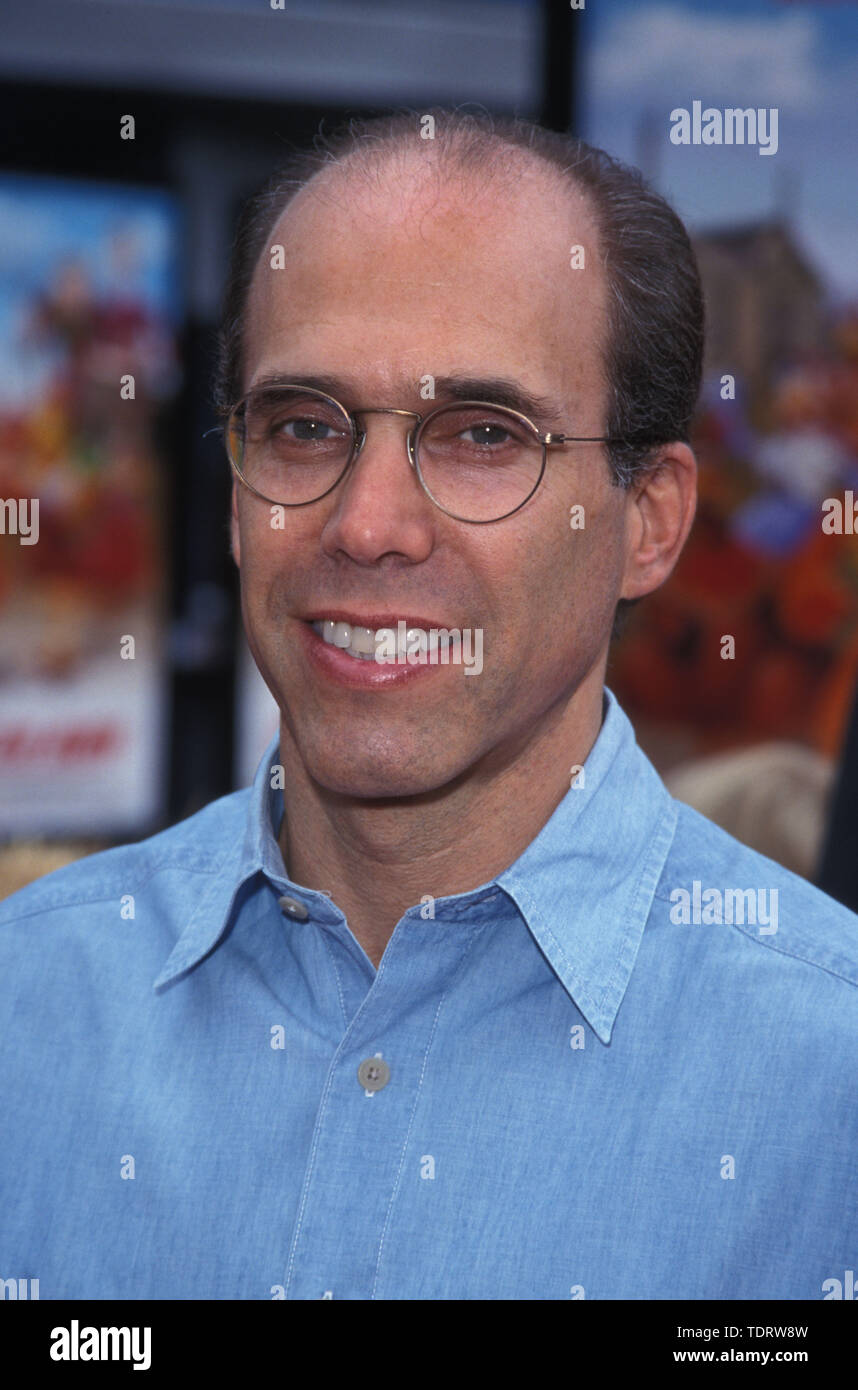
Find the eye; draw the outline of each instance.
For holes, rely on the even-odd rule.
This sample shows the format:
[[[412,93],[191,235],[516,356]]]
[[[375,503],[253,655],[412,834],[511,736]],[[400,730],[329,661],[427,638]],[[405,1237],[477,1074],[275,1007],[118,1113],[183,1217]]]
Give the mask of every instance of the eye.
[[[332,433],[338,433],[331,424],[325,421],[306,417],[298,417],[276,423],[273,427],[272,433],[285,432],[291,429],[294,433],[288,437],[298,441],[322,441],[328,439]]]
[[[488,421],[468,425],[466,429],[461,432],[463,436],[472,436],[467,442],[483,447],[505,444],[511,437],[509,430],[502,425],[495,422]]]

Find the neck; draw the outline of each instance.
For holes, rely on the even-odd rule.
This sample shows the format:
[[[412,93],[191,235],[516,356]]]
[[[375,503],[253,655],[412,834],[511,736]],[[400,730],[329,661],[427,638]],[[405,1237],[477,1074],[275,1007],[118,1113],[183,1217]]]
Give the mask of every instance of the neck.
[[[399,919],[426,895],[438,898],[470,891],[491,879],[514,862],[537,835],[569,789],[573,767],[584,764],[601,726],[603,670],[592,672],[564,706],[547,711],[536,730],[531,729],[513,746],[500,747],[442,788],[414,796],[379,800],[345,796],[323,787],[309,775],[285,722],[281,718],[280,760],[285,770],[285,810],[279,844],[290,879],[306,887],[327,892],[344,914],[351,930],[376,969]]]

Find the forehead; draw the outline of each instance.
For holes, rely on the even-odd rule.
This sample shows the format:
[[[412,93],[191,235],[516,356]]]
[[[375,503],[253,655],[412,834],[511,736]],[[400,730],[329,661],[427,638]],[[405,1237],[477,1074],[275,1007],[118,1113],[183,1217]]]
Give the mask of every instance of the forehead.
[[[336,371],[390,389],[448,370],[515,377],[529,373],[534,387],[549,382],[557,390],[590,387],[600,371],[606,296],[596,223],[588,198],[551,170],[515,158],[497,173],[457,171],[414,157],[375,169],[327,169],[294,197],[278,221],[254,271],[245,324],[245,386],[277,370]],[[275,247],[283,246],[281,267],[271,257]]]

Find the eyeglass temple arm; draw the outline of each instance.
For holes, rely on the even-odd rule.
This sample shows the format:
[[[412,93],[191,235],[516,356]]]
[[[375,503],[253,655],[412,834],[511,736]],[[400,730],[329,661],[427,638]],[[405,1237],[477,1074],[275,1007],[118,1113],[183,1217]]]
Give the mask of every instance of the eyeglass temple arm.
[[[553,432],[549,432],[542,436],[542,442],[547,445],[558,444],[568,442],[593,442],[622,443],[628,442],[614,437],[604,436],[591,437],[573,436]]]
[[[658,447],[665,442],[659,439],[651,440],[630,440],[626,438],[612,436],[582,437],[550,432],[540,436],[542,442],[546,445],[558,444],[568,442],[601,442],[645,449]]]

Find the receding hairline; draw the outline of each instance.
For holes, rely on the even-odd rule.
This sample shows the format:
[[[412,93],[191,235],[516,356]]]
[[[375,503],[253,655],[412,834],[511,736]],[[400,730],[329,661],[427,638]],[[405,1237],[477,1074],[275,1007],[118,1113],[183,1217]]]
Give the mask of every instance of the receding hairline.
[[[438,202],[458,183],[459,192],[487,193],[506,187],[521,193],[523,179],[531,184],[534,217],[564,201],[571,211],[584,211],[595,239],[595,248],[598,255],[602,239],[598,204],[592,190],[574,178],[574,164],[564,169],[537,150],[507,142],[500,134],[454,131],[446,140],[423,141],[416,137],[411,145],[400,136],[361,142],[339,157],[329,159],[284,198],[270,222],[270,236],[282,227],[284,219],[312,200],[324,202],[343,184],[356,183],[362,191],[388,194],[399,173],[403,194],[423,199],[434,189]],[[260,266],[265,263],[266,245],[261,246],[249,281],[245,312],[249,309]],[[360,197],[347,205],[351,214],[356,216],[361,208]]]
[[[380,176],[398,163],[404,169],[421,166],[429,176],[433,171],[448,177],[450,173],[478,179],[483,176],[486,185],[515,176],[522,171],[545,174],[561,188],[568,188],[574,177],[574,162],[565,170],[538,149],[513,142],[499,132],[442,128],[440,134],[433,140],[410,139],[401,132],[359,141],[346,151],[328,159],[303,183],[299,192],[327,176],[357,176],[369,179]]]

